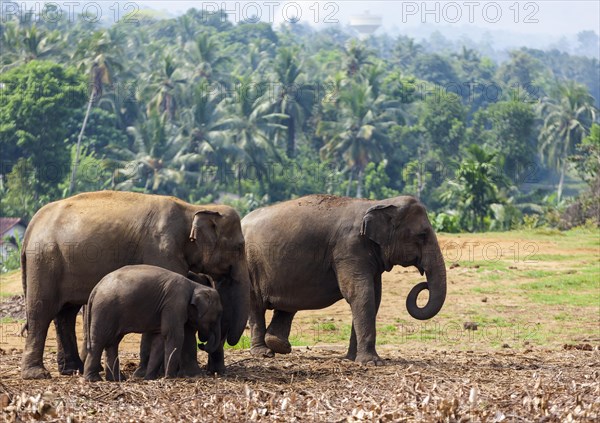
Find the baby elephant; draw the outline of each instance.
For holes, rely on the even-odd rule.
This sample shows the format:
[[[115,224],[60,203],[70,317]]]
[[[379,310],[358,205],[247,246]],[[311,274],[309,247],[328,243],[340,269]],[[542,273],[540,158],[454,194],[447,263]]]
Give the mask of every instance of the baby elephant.
[[[106,380],[119,380],[118,344],[127,333],[140,333],[157,334],[154,345],[164,345],[163,349],[153,348],[148,365],[147,379],[155,379],[162,362],[166,363],[166,377],[174,377],[178,374],[182,352],[186,348],[196,350],[196,331],[201,341],[207,342],[202,348],[210,354],[220,346],[221,330],[220,325],[222,308],[218,292],[214,289],[195,283],[183,276],[159,267],[148,265],[134,265],[123,267],[105,276],[92,291],[89,298],[85,325],[88,332],[87,353],[84,369],[84,378],[89,381],[100,381],[101,358],[102,352],[106,349]]]

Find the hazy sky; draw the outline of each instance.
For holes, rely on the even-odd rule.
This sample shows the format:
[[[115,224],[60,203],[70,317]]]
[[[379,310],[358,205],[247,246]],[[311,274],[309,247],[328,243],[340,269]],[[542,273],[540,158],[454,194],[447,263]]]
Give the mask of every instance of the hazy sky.
[[[199,9],[211,10],[222,5],[229,11],[229,20],[248,20],[259,14],[263,21],[270,21],[277,24],[298,16],[302,22],[324,26],[336,20],[343,24],[347,24],[353,15],[362,14],[368,9],[372,15],[381,15],[383,28],[399,30],[403,27],[415,27],[424,22],[434,25],[439,25],[441,30],[449,25],[464,26],[475,26],[489,30],[508,30],[527,34],[572,35],[584,30],[593,30],[600,33],[600,0],[580,1],[452,1],[370,1],[366,0],[356,1],[298,1],[294,2],[270,0],[249,2],[250,1],[169,1],[143,0],[140,4],[146,4],[153,8],[178,14],[192,7]]]

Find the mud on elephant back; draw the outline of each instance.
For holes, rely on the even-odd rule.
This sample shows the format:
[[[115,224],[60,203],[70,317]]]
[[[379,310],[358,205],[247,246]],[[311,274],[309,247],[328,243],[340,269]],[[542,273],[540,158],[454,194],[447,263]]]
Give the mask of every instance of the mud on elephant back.
[[[423,320],[432,318],[440,311],[446,297],[446,270],[442,254],[424,206],[415,197],[403,196],[377,201],[322,195],[311,195],[253,211],[242,220],[251,284],[251,308],[250,312],[251,352],[259,356],[272,356],[276,353],[288,353],[292,350],[288,339],[295,313],[300,310],[325,308],[343,298],[350,304],[352,312],[352,328],[349,348],[346,357],[361,363],[384,364],[375,349],[376,335],[375,322],[381,299],[381,276],[384,271],[390,271],[394,265],[415,266],[428,280],[413,287],[407,298],[407,310],[412,317]],[[423,289],[429,290],[429,300],[423,308],[417,306],[417,297]],[[273,318],[267,328],[265,320],[266,309],[274,309]]]
[[[226,279],[230,282],[218,290],[221,298],[227,298],[229,311],[226,317],[226,338],[229,343],[237,343],[245,327],[249,305],[249,282],[239,215],[231,207],[219,205],[193,205],[172,197],[124,192],[103,191],[81,194],[46,205],[35,214],[25,233],[21,258],[23,287],[26,298],[27,335],[21,370],[23,379],[35,379],[51,377],[43,364],[43,353],[49,325],[54,319],[59,349],[59,370],[62,375],[83,371],[83,363],[79,355],[75,330],[76,315],[94,287],[105,275],[126,265],[145,264],[154,265],[185,276],[188,271],[207,274],[217,280]],[[223,343],[210,357],[209,362],[216,369],[223,369]]]

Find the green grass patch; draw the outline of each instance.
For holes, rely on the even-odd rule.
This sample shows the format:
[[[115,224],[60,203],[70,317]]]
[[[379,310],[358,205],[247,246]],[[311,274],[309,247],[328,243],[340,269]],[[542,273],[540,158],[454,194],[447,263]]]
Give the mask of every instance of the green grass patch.
[[[557,273],[556,271],[536,270],[528,270],[530,271],[525,271],[520,273],[521,278],[522,277],[539,279],[537,278],[543,278],[556,275]]]
[[[232,346],[230,345],[226,342],[224,346],[224,349],[236,350],[249,349],[251,345],[250,339],[251,338],[245,335],[242,335],[238,343]]]
[[[596,306],[600,303],[600,295],[599,286],[600,275],[597,267],[584,268],[575,273],[554,275],[542,278],[537,281],[523,284],[519,287],[529,299],[539,303],[553,305]]]

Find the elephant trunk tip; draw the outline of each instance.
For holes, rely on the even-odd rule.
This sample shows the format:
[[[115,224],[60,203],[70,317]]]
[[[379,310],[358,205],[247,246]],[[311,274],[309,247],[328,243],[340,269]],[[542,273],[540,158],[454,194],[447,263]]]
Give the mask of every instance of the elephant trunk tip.
[[[441,309],[445,300],[445,289],[443,292],[429,290],[429,282],[421,282],[413,287],[407,296],[406,305],[408,313],[414,318],[420,320],[428,320],[435,316]],[[430,297],[427,303],[424,307],[419,307],[417,304],[418,295],[424,290],[428,290],[430,291]]]

